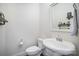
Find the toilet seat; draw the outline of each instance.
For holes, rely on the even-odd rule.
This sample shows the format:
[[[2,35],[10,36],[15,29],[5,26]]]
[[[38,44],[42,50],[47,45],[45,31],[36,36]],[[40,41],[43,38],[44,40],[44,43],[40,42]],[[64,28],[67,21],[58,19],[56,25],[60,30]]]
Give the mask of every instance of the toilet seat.
[[[29,55],[34,55],[38,54],[41,50],[40,48],[36,46],[31,46],[33,47],[30,47],[26,49],[26,53]]]

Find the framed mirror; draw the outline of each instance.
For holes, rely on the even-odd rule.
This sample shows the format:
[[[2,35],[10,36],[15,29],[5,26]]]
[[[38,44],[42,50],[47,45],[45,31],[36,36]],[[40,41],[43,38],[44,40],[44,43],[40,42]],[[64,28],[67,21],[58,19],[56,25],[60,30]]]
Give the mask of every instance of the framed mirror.
[[[51,31],[64,31],[69,32],[72,24],[74,12],[73,3],[52,3],[50,6],[50,21]]]

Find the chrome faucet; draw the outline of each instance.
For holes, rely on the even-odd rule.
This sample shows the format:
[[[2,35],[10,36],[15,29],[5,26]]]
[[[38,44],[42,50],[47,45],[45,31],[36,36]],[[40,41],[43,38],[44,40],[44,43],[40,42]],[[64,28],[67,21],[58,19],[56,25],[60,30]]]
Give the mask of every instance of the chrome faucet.
[[[62,42],[63,41],[61,37],[58,35],[59,36],[55,38],[57,39],[55,40],[60,41]]]

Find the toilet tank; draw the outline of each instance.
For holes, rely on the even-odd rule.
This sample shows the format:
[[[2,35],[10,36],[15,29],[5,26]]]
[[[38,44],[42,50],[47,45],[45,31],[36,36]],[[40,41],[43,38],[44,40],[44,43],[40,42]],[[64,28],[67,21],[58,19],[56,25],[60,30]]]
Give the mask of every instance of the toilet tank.
[[[44,49],[43,40],[45,39],[39,38],[38,38],[37,42],[38,40],[38,47],[42,49]]]

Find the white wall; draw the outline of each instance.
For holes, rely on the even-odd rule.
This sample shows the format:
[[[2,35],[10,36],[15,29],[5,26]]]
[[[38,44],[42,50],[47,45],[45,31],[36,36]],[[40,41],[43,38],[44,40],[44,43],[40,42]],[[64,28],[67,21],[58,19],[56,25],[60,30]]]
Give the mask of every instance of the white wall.
[[[61,39],[67,40],[73,42],[76,46],[78,54],[77,52],[78,56],[79,54],[79,36],[75,37],[77,36],[72,36],[74,37],[70,36],[71,35],[67,32],[54,32],[50,30],[51,24],[49,18],[50,20],[49,16],[49,12],[50,8],[49,5],[51,4],[46,3],[48,4],[40,4],[40,37],[44,38],[53,37],[57,37],[57,35],[59,35],[63,38]],[[62,12],[61,10],[60,12]],[[61,6],[60,5],[60,7],[61,7]],[[52,29],[53,29],[53,28],[52,27]]]
[[[0,25],[0,56],[1,56],[5,55],[5,51],[6,47],[5,49],[6,45],[5,47],[6,41],[6,32],[7,24],[5,25]],[[3,6],[5,5],[0,4],[0,12],[2,12],[6,15],[5,16],[6,19],[7,15],[8,10],[5,8],[7,8],[6,4],[4,8]]]
[[[0,55],[4,55],[5,53],[5,26],[0,26]]]
[[[25,4],[24,3],[22,4],[0,4],[1,8],[0,7],[1,11],[3,11],[4,12],[6,17],[8,21],[6,29],[6,31],[5,35],[6,35],[5,37],[2,33],[1,36],[2,34],[5,38],[6,37],[4,41],[6,41],[5,46],[6,50],[5,48],[5,55],[13,55],[23,51],[28,47],[32,45],[35,45],[36,43],[36,39],[38,35],[39,31],[39,4],[33,4],[31,3],[27,4],[29,3]],[[20,39],[23,39],[24,44],[22,45],[24,46],[20,47],[19,46]],[[2,31],[4,31],[3,29]]]
[[[49,5],[51,4],[47,3],[41,3],[40,6],[40,36],[43,37],[50,37],[51,33],[50,35],[51,32],[50,31],[50,26],[49,22],[50,24],[49,15]]]

